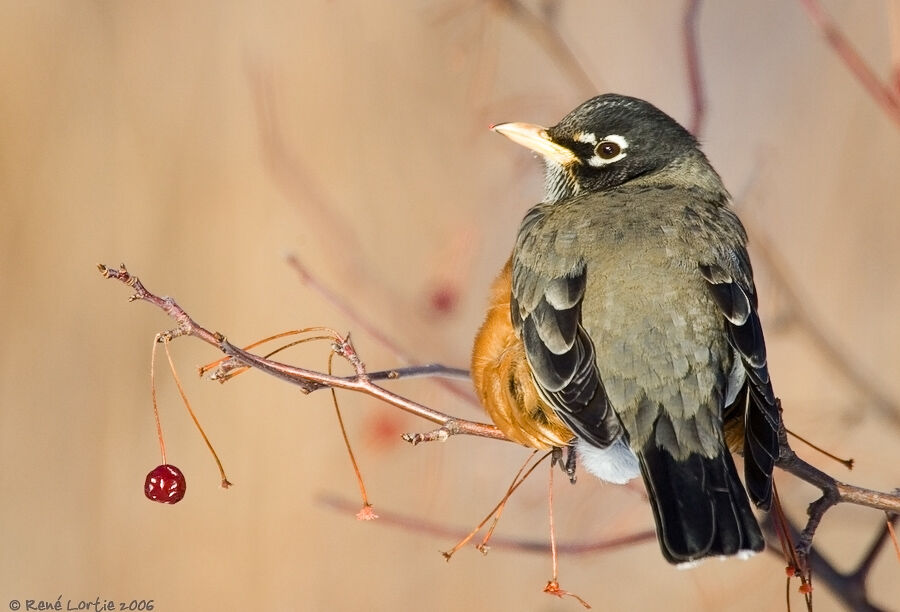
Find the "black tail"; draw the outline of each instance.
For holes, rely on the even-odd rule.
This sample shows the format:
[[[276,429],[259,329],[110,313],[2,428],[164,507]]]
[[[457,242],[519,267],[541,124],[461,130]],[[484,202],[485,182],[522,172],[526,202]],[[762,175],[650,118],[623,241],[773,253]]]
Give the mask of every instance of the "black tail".
[[[734,555],[741,552],[760,551],[764,548],[764,540],[729,452],[724,448],[719,456],[709,459],[695,453],[683,461],[678,461],[667,451],[658,447],[651,441],[638,454],[642,474],[649,494],[657,529],[658,539],[665,558],[672,564],[684,563],[710,556]]]

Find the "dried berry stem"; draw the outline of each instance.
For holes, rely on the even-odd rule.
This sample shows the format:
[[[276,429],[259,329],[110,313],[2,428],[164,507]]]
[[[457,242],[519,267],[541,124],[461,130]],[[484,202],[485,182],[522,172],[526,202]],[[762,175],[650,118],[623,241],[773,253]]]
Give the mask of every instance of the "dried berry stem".
[[[170,339],[166,334],[161,335],[157,334],[156,342],[162,341],[171,371],[179,393],[186,408],[189,414],[217,465],[220,475],[222,488],[228,488],[233,485],[227,478],[221,461],[192,408],[176,370],[169,348]]]
[[[154,338],[151,354],[150,374],[151,390],[151,398],[154,416],[161,456],[161,461],[163,465],[167,465],[166,451],[159,413],[155,380],[155,358],[159,335]]]

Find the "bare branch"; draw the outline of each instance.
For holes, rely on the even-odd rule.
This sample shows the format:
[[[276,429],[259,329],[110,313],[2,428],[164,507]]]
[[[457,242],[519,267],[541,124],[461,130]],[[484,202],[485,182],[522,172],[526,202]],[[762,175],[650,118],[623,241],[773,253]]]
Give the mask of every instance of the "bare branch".
[[[375,384],[361,370],[356,377],[346,378],[338,377],[265,359],[236,347],[223,338],[220,347],[224,353],[234,358],[243,365],[247,365],[285,381],[300,386],[306,393],[324,387],[356,391],[369,395],[422,418],[439,424],[443,437],[428,437],[424,439],[407,439],[414,443],[436,439],[444,439],[452,435],[471,435],[509,441],[495,426],[456,418],[437,411],[387,390]],[[340,354],[352,349],[348,339],[336,350]]]
[[[900,513],[900,495],[895,491],[891,494],[863,488],[841,482],[811,465],[798,457],[788,444],[786,432],[782,423],[779,432],[780,455],[776,465],[781,469],[819,488],[823,494],[819,499],[811,503],[807,511],[809,516],[805,528],[796,540],[796,549],[801,562],[801,570],[809,572],[808,560],[816,531],[826,512],[835,505],[842,503],[848,503],[870,507],[894,514]]]
[[[452,435],[469,435],[510,441],[493,425],[455,418],[403,397],[374,384],[368,376],[349,339],[336,336],[333,350],[352,364],[358,374],[354,377],[344,378],[281,363],[252,354],[233,345],[222,334],[210,332],[193,321],[181,307],[171,298],[161,298],[147,291],[137,277],[130,274],[123,264],[117,270],[100,264],[98,268],[104,277],[119,280],[135,290],[129,301],[142,300],[158,306],[178,323],[178,328],[162,335],[170,339],[183,335],[195,336],[216,347],[242,366],[249,366],[299,387],[306,393],[325,387],[361,392],[440,425],[440,434],[408,435],[403,438],[413,443],[446,438]],[[226,362],[221,367],[232,370],[234,365]]]
[[[100,264],[99,268],[104,277],[119,280],[135,290],[129,301],[142,300],[154,304],[176,320],[178,328],[160,335],[170,339],[182,335],[197,337],[214,346],[243,366],[251,367],[297,386],[307,393],[326,387],[364,393],[425,419],[440,425],[438,429],[424,434],[406,435],[407,440],[414,443],[446,438],[456,434],[472,435],[509,441],[495,426],[455,418],[403,397],[373,383],[349,338],[334,334],[333,352],[346,359],[356,369],[356,376],[340,377],[298,367],[263,358],[231,344],[223,334],[210,332],[196,323],[172,298],[157,296],[147,290],[136,276],[131,275],[123,264],[116,270]],[[817,522],[828,508],[838,503],[851,503],[900,514],[900,497],[842,483],[799,458],[789,445],[783,423],[779,432],[781,451],[777,464],[780,468],[821,489],[824,496],[811,506],[811,517],[805,533],[807,541],[811,541]],[[430,366],[437,371],[460,374],[461,370]],[[390,379],[397,369],[378,373],[379,377]],[[429,365],[414,369],[423,375]],[[226,360],[222,367],[233,368]]]
[[[178,336],[189,335],[196,337],[218,348],[220,342],[223,338],[220,334],[208,331],[195,323],[179,305],[171,297],[159,297],[146,290],[138,277],[129,274],[124,263],[117,269],[108,267],[102,264],[98,264],[99,271],[105,278],[119,280],[133,289],[134,293],[129,297],[129,301],[146,301],[160,308],[178,324],[177,328],[164,333],[159,336],[159,341],[164,338],[173,339]]]
[[[118,280],[135,290],[130,301],[141,300],[156,305],[179,324],[174,330],[157,335],[164,340],[184,335],[194,336],[214,346],[231,358],[223,362],[219,368],[233,369],[235,364],[254,368],[299,387],[307,393],[323,388],[342,389],[363,393],[439,425],[437,429],[421,434],[404,434],[403,439],[413,444],[436,440],[443,441],[453,435],[470,435],[508,441],[499,429],[492,425],[459,419],[432,409],[376,385],[349,339],[331,331],[332,351],[347,360],[356,372],[355,376],[341,377],[305,369],[264,358],[234,346],[222,334],[211,332],[197,324],[172,298],[156,296],[148,291],[136,276],[131,275],[123,265],[116,269],[98,265],[104,277]],[[818,556],[812,546],[816,531],[825,513],[835,505],[849,503],[886,511],[892,518],[900,513],[900,490],[887,493],[843,483],[799,458],[789,445],[785,428],[782,423],[779,430],[780,453],[776,464],[779,468],[820,489],[823,495],[809,505],[807,525],[795,539],[800,568],[808,582],[812,561]],[[433,365],[410,369],[410,375],[433,373],[460,375],[462,371]],[[871,550],[860,567],[863,576],[855,579],[863,583],[874,554]],[[401,371],[390,370],[376,373],[378,379],[396,379]],[[836,571],[823,560],[830,572]]]
[[[435,363],[418,366],[413,366],[367,373],[370,380],[395,380],[422,377],[435,377],[459,380],[470,380],[470,376],[469,371],[461,368],[454,368]]]

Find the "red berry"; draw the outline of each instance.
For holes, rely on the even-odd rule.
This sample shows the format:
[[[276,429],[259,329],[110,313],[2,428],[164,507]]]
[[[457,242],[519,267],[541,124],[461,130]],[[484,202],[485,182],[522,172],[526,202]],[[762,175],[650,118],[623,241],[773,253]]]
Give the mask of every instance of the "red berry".
[[[173,504],[178,502],[184,497],[186,490],[186,480],[180,469],[173,465],[164,464],[158,466],[148,473],[145,482],[144,491],[146,498],[160,503]]]

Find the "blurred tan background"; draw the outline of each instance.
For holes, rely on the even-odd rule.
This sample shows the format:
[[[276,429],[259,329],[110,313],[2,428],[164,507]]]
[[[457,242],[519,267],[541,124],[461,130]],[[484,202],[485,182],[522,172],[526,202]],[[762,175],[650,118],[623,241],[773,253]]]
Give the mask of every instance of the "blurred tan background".
[[[403,365],[396,355],[299,278],[284,259],[291,253],[416,360],[466,367],[490,281],[508,256],[520,217],[541,194],[541,168],[527,153],[487,130],[490,123],[518,119],[550,125],[591,94],[591,87],[558,60],[532,23],[499,1],[369,2],[297,2],[0,2],[0,335],[0,609],[15,600],[155,600],[156,610],[421,609],[577,610],[578,603],[540,594],[551,574],[550,556],[495,547],[486,558],[467,547],[446,564],[440,555],[456,538],[380,522],[363,523],[322,503],[324,494],[356,502],[356,488],[327,393],[305,397],[287,385],[253,372],[222,387],[193,377],[193,368],[218,356],[199,341],[179,340],[172,349],[189,395],[236,486],[226,492],[160,361],[158,388],[169,459],[187,473],[189,494],[177,507],[152,504],[141,495],[144,475],[160,461],[150,403],[148,368],[152,337],[172,323],[147,304],[127,304],[127,288],[100,278],[94,264],[125,262],[153,291],[174,296],[199,322],[243,344],[281,330],[319,324],[353,331],[357,348],[372,369]],[[814,322],[869,382],[855,386],[812,340],[768,260],[754,250],[773,377],[789,426],[858,465],[852,473],[796,444],[811,461],[851,482],[885,491],[900,485],[900,413],[870,396],[874,388],[895,404],[900,396],[900,248],[900,131],[851,77],[796,2],[707,2],[700,13],[699,36],[707,103],[704,148],[736,197],[756,249],[767,243]],[[464,533],[493,506],[528,453],[520,448],[473,438],[411,448],[398,435],[430,426],[369,399],[342,394],[344,412],[375,510]],[[645,97],[685,123],[690,117],[680,1],[523,3],[550,21],[580,61],[594,88]],[[774,554],[676,572],[650,541],[611,552],[561,556],[561,584],[600,609],[783,610],[785,564]],[[652,517],[639,493],[582,478],[574,488],[556,478],[556,521],[561,542],[592,542],[649,529]],[[830,0],[824,3],[880,77],[890,74],[900,16],[897,2]],[[828,514],[815,541],[841,570],[854,566],[883,519],[875,511],[842,507]],[[519,541],[547,541],[546,470],[540,469],[508,506],[496,534]],[[427,381],[409,381],[390,387],[446,412],[481,420],[478,410]],[[869,579],[874,603],[900,610],[900,567],[886,548]],[[800,521],[815,491],[780,473],[777,481],[791,515]],[[327,350],[322,345],[293,352],[294,363],[323,369]],[[816,610],[842,609],[819,582]]]

